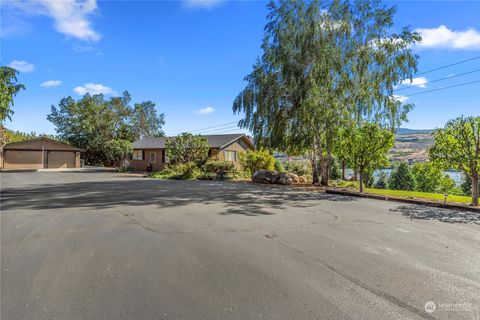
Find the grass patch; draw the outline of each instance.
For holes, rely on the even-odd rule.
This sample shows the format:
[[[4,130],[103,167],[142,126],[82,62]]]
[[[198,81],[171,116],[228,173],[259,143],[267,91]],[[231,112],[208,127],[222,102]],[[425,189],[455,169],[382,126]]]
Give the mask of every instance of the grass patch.
[[[444,201],[444,194],[434,193],[420,192],[416,191],[394,190],[382,189],[366,188],[365,191],[369,193],[382,195],[393,196],[411,197],[420,198]],[[454,202],[458,203],[471,204],[472,198],[467,196],[449,195],[447,198],[447,202]]]

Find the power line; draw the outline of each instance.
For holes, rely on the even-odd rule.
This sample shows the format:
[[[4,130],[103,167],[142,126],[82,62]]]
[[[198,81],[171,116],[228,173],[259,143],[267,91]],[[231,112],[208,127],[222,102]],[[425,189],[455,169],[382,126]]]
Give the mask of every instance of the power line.
[[[220,127],[227,126],[225,125],[230,125],[236,123],[237,123],[237,121],[233,121],[233,122],[226,123],[213,126],[199,129],[197,129],[189,132],[194,132],[203,131],[209,129]]]
[[[452,88],[458,87],[475,83],[480,83],[480,80],[475,80],[477,81],[473,81],[459,84],[446,87],[435,89],[425,91],[408,95],[405,95],[405,97],[409,97],[422,94],[438,91],[444,90]]]
[[[227,132],[229,131],[240,130],[242,129],[237,126],[233,127],[227,128],[225,128],[209,132],[203,133],[200,134],[214,134]]]
[[[480,69],[476,69],[478,70],[475,70],[459,74],[446,77],[433,80],[424,82],[416,85],[411,85],[408,87],[393,90],[397,92],[398,91],[410,89],[413,87],[419,87],[423,85],[429,84],[431,83],[440,81],[454,78],[473,73],[478,72],[480,71]]]
[[[236,126],[225,127],[214,129],[212,129],[200,132],[200,134],[212,134],[212,132],[222,131],[234,129],[239,127],[235,125]]]
[[[435,71],[447,68],[451,66],[457,65],[460,64],[474,60],[479,59],[480,59],[480,55],[469,59],[464,60],[447,65],[433,69],[418,73],[414,74],[416,75],[420,75],[429,73]]]

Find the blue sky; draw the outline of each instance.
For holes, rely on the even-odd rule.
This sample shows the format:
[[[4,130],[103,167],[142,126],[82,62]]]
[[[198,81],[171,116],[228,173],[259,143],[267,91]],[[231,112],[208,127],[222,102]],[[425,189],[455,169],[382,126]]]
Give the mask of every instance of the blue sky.
[[[204,133],[240,132],[233,123],[242,117],[232,114],[232,101],[245,85],[243,79],[249,72],[257,56],[261,54],[260,46],[267,13],[264,1],[221,1],[217,0],[177,1],[84,1],[70,0],[39,2],[31,0],[2,2],[1,21],[2,25],[1,64],[14,66],[20,71],[19,80],[28,87],[18,95],[15,102],[13,121],[6,124],[11,129],[30,132],[54,133],[54,126],[45,119],[52,104],[56,105],[61,98],[69,95],[79,99],[84,92],[104,92],[107,97],[129,90],[134,102],[150,100],[156,103],[158,111],[166,114],[165,132],[170,135],[185,131],[218,126]],[[419,72],[426,71],[452,63],[480,56],[480,1],[429,2],[388,2],[398,6],[395,28],[410,25],[421,32],[425,39],[415,50],[420,56]],[[480,79],[480,72],[423,85],[424,82],[480,69],[480,58],[454,66],[417,76],[414,83],[421,86],[402,85],[397,93],[401,99],[415,103],[415,108],[409,115],[410,122],[403,126],[411,128],[431,128],[443,126],[448,119],[462,115],[480,115],[480,83],[407,97],[408,95]]]

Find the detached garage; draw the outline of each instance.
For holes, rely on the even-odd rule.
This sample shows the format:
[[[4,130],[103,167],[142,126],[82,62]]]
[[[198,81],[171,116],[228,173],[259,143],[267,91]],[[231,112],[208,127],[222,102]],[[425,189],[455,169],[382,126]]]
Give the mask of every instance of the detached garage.
[[[59,168],[80,168],[80,152],[84,150],[47,138],[37,138],[33,139],[4,145],[0,153],[0,168],[5,169],[36,169]]]

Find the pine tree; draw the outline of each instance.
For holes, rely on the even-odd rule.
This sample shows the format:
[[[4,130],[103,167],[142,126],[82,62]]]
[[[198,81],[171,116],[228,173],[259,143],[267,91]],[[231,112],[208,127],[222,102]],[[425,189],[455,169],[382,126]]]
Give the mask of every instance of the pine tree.
[[[391,174],[388,183],[389,188],[395,190],[406,190],[411,191],[415,190],[415,181],[414,177],[406,163],[401,163]]]

